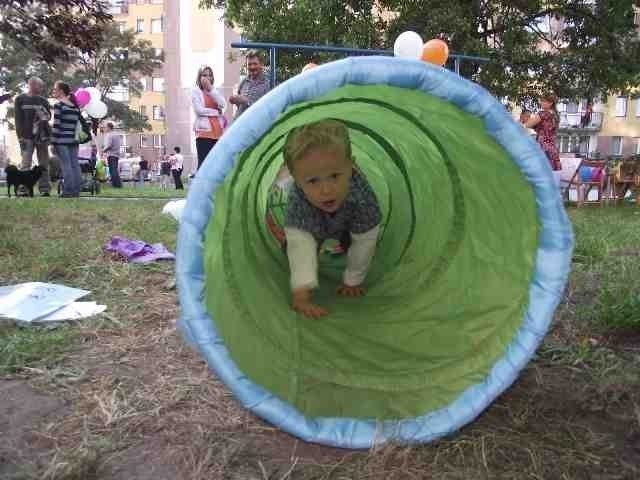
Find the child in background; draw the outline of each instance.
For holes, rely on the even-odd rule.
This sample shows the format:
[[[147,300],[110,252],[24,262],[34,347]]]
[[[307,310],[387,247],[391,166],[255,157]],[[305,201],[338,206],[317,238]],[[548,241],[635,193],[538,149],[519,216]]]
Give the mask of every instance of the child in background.
[[[366,293],[361,285],[365,278],[375,251],[382,216],[375,194],[364,176],[354,165],[348,131],[344,124],[335,120],[326,119],[299,127],[289,133],[284,149],[285,163],[295,182],[290,191],[285,219],[286,248],[291,272],[292,308],[309,318],[317,318],[328,314],[327,310],[313,303],[312,292],[318,285],[318,250],[324,240],[331,238],[340,240],[347,249],[347,265],[343,277],[343,283],[337,290],[337,295],[357,297]]]

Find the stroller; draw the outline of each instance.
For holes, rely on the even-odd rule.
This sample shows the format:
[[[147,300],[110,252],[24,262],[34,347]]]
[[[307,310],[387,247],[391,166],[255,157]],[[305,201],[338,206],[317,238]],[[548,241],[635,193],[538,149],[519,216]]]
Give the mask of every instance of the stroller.
[[[92,196],[100,193],[100,183],[96,177],[96,159],[78,158],[81,174],[81,192],[86,192],[91,193]],[[61,178],[57,188],[59,196],[62,196],[64,183],[64,178]]]

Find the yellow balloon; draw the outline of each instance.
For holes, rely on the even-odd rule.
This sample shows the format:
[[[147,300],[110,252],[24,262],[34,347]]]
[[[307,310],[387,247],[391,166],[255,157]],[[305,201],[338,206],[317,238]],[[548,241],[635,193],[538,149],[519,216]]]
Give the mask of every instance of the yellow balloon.
[[[447,43],[441,40],[437,39],[432,39],[424,44],[422,56],[422,60],[430,63],[442,66],[446,63],[449,55],[449,49]]]

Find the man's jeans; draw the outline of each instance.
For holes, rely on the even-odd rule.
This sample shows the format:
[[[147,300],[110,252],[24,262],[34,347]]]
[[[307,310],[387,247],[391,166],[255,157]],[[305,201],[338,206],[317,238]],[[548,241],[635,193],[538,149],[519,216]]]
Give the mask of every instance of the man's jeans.
[[[108,156],[108,164],[111,181],[111,183],[114,188],[122,188],[122,183],[119,174],[118,167],[119,157],[112,156]]]
[[[141,187],[144,187],[144,183],[146,178],[148,174],[148,170],[144,170],[140,169],[138,173],[138,180],[137,185]]]
[[[50,192],[49,158],[48,143],[35,144],[32,139],[24,139],[20,141],[20,146],[22,157],[21,170],[29,170],[32,168],[32,164],[34,149],[37,153],[38,163],[44,170],[39,180],[38,185],[39,192],[42,194]]]

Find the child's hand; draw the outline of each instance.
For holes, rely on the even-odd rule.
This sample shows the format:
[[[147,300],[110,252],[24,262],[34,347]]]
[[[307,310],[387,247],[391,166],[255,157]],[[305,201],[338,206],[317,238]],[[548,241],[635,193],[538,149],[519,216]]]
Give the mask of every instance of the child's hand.
[[[311,300],[311,291],[306,289],[294,291],[292,295],[292,308],[306,317],[316,319],[328,315],[329,312],[325,309],[315,304]]]
[[[358,297],[362,296],[366,294],[366,289],[362,287],[356,286],[341,285],[337,288],[336,293],[341,296],[350,297]]]

